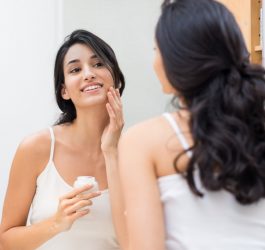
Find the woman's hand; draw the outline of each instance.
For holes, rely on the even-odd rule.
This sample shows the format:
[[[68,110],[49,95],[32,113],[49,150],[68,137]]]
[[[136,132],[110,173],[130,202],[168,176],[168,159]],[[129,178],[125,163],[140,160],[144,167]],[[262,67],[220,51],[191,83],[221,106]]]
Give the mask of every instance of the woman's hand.
[[[85,186],[78,188],[77,188],[65,195],[59,199],[59,203],[57,211],[53,219],[56,230],[60,232],[69,230],[74,222],[79,218],[83,217],[89,213],[89,209],[86,207],[92,205],[92,203],[91,199],[100,195],[100,192],[86,193],[87,194],[82,193],[85,192],[92,188],[92,186],[90,185],[85,185]]]
[[[117,147],[118,143],[124,123],[123,115],[122,104],[119,92],[119,90],[112,87],[108,91],[107,95],[108,99],[108,104],[107,102],[106,106],[109,116],[109,123],[106,127],[103,133],[101,140],[101,148],[104,154],[105,153],[115,151],[117,151]]]

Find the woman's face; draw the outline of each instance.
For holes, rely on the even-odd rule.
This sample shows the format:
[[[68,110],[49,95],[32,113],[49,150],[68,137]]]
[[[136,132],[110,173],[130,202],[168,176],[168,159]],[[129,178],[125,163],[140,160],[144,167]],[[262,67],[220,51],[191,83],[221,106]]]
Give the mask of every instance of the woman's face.
[[[155,44],[154,50],[155,52],[153,64],[153,67],[160,82],[162,87],[163,92],[166,94],[176,94],[176,91],[170,83],[166,75],[163,62],[160,51],[157,45]]]
[[[97,57],[90,47],[86,45],[77,43],[70,47],[68,51],[65,56],[63,65],[64,75],[65,82],[63,83],[63,87],[61,92],[64,99],[67,100],[71,99],[74,104],[76,108],[84,108],[93,105],[101,104],[105,104],[107,100],[107,92],[111,86],[114,86],[114,82],[111,74],[109,70],[101,59]]]

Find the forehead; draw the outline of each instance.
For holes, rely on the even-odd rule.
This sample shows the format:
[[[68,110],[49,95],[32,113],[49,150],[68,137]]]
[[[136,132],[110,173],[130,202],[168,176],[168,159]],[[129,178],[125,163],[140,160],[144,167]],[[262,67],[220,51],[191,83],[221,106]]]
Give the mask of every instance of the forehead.
[[[83,60],[87,60],[94,56],[95,56],[95,54],[93,50],[88,46],[84,44],[80,44],[79,43],[72,45],[68,50],[65,56],[64,61],[64,65],[65,65],[69,62],[73,60],[78,60],[82,61]]]

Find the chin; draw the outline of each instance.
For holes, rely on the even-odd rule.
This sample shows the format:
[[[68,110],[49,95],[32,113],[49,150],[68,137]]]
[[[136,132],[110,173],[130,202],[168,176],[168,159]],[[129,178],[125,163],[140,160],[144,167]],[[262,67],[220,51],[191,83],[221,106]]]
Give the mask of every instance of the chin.
[[[99,95],[97,96],[93,96],[95,97],[88,98],[80,103],[79,104],[80,107],[84,108],[97,105],[104,105],[104,107],[107,102],[107,97],[105,96]]]
[[[170,95],[175,94],[175,90],[174,92],[171,90],[163,88],[162,92],[167,95]]]

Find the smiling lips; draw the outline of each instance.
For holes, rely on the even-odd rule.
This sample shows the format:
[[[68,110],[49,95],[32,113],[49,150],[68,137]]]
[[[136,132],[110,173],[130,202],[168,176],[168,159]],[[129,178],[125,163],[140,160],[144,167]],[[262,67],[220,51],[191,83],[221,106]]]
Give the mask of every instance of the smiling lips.
[[[92,83],[88,85],[87,85],[80,90],[83,92],[87,92],[99,89],[103,87],[103,84],[99,83]]]

